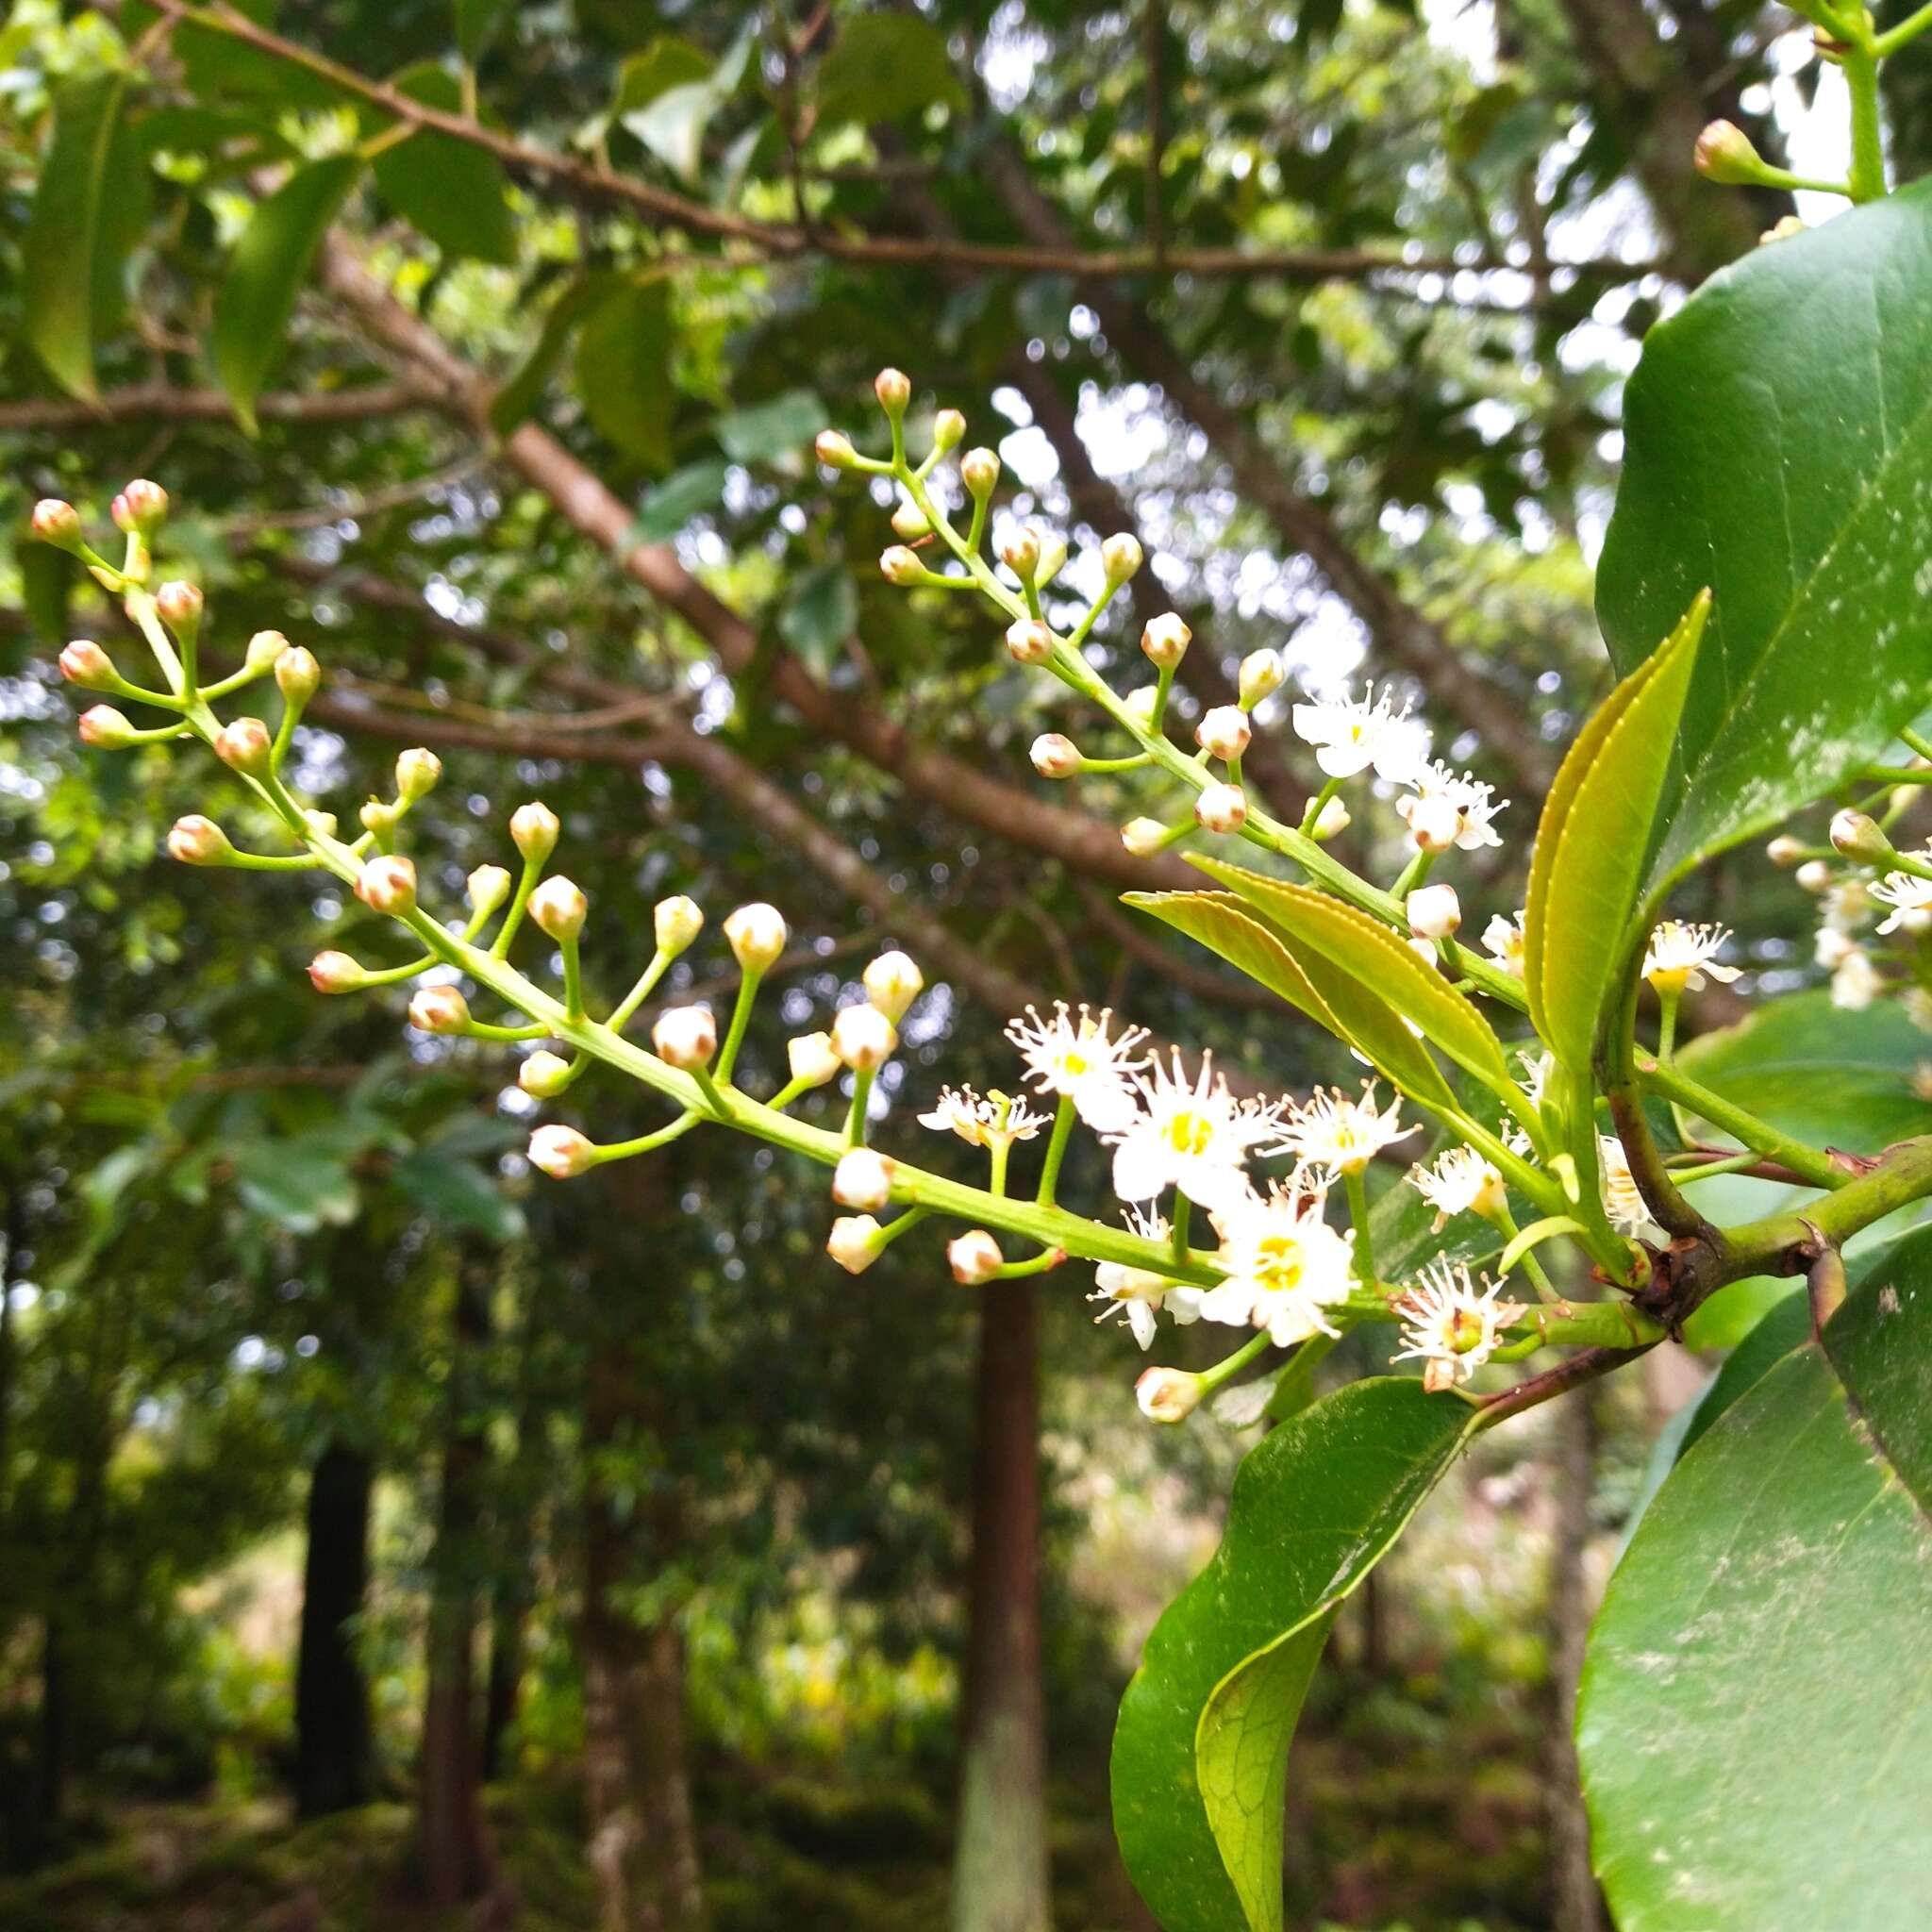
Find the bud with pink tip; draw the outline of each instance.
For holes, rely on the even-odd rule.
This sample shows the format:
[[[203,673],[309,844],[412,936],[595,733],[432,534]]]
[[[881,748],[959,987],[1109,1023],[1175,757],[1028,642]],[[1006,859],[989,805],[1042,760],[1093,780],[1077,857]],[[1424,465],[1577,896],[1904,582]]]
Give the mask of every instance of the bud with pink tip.
[[[1248,806],[1241,787],[1230,784],[1209,784],[1198,794],[1195,803],[1195,819],[1203,828],[1214,833],[1226,834],[1237,832],[1244,825],[1248,813]]]
[[[597,1164],[596,1148],[580,1131],[566,1125],[549,1124],[538,1128],[531,1136],[527,1157],[532,1164],[552,1178],[562,1179],[578,1176]]]
[[[1201,1396],[1201,1378],[1195,1374],[1169,1368],[1152,1367],[1142,1373],[1136,1382],[1136,1398],[1142,1414],[1155,1423],[1173,1424],[1184,1422],[1199,1403]]]
[[[1123,846],[1132,855],[1139,858],[1153,858],[1170,842],[1170,829],[1158,821],[1144,815],[1129,820],[1121,829]]]
[[[555,1097],[571,1084],[572,1072],[570,1063],[559,1056],[547,1050],[539,1050],[527,1056],[518,1067],[517,1082],[523,1091],[540,1099]]]
[[[192,813],[178,819],[171,829],[166,841],[169,855],[178,862],[201,866],[218,865],[225,862],[234,848],[222,827],[205,816]]]
[[[1448,938],[1457,930],[1461,922],[1459,901],[1454,888],[1444,883],[1419,888],[1408,893],[1405,902],[1405,913],[1413,935],[1424,939],[1438,940]]]
[[[1765,178],[1765,164],[1748,137],[1735,125],[1723,119],[1709,123],[1698,135],[1693,151],[1693,163],[1697,172],[1717,184],[1740,186],[1756,184]]]
[[[150,536],[166,516],[169,506],[168,494],[161,486],[146,478],[130,481],[114,498],[111,507],[112,521],[124,533],[144,537]]]
[[[136,728],[124,713],[115,708],[98,704],[84,711],[77,722],[77,730],[82,742],[95,749],[117,750],[129,748],[139,741]]]
[[[818,460],[828,467],[838,470],[852,468],[857,458],[857,452],[849,438],[841,431],[828,428],[819,433],[815,441],[814,451]]]
[[[874,391],[877,400],[889,418],[895,419],[902,415],[909,403],[911,389],[909,378],[897,368],[888,367],[879,372],[874,382]]]
[[[1029,757],[1035,772],[1044,778],[1061,780],[1075,776],[1082,768],[1082,757],[1074,741],[1063,734],[1052,733],[1036,738],[1030,749]]]
[[[276,655],[274,667],[276,685],[286,702],[298,710],[308,703],[319,688],[322,678],[319,663],[312,653],[304,646],[286,647]]]
[[[417,803],[432,791],[441,776],[442,767],[440,758],[426,748],[415,747],[404,751],[398,756],[395,768],[396,790],[399,799],[408,804]]]
[[[259,719],[245,716],[230,721],[217,735],[213,747],[219,758],[232,769],[246,775],[260,777],[269,774],[273,755],[274,739],[265,724]]]
[[[1041,555],[1041,541],[1038,532],[1030,526],[1023,526],[1009,534],[1001,544],[1001,559],[1024,584],[1033,578],[1038,570]]]
[[[326,994],[340,994],[358,990],[367,984],[368,974],[359,962],[341,951],[326,950],[315,955],[308,969],[308,975],[316,991]]]
[[[1031,666],[1044,664],[1052,658],[1055,635],[1043,621],[1023,618],[1010,625],[1005,634],[1005,643],[1009,654],[1017,662]]]
[[[834,1052],[847,1068],[858,1073],[874,1072],[889,1058],[898,1046],[897,1028],[886,1015],[869,1005],[848,1007],[837,1014],[830,1033]]]
[[[408,1014],[411,1024],[419,1030],[433,1035],[451,1036],[465,1033],[471,1024],[471,1015],[462,992],[455,986],[440,985],[420,989],[409,1002]]]
[[[904,587],[918,584],[926,574],[916,553],[903,544],[891,546],[882,553],[879,561],[880,572],[891,583]]]
[[[834,1223],[826,1245],[826,1253],[846,1272],[855,1275],[861,1274],[876,1260],[883,1250],[882,1235],[884,1231],[875,1218],[869,1214],[839,1217]]]
[[[83,554],[85,545],[79,515],[72,504],[63,500],[49,498],[37,503],[31,517],[31,533],[39,540],[75,556]]]
[[[948,453],[963,441],[968,422],[961,411],[949,408],[939,410],[934,417],[932,436],[934,447],[941,454]]]
[[[560,942],[576,940],[588,916],[588,901],[582,891],[569,878],[559,874],[546,879],[531,893],[528,902],[529,914],[538,926],[551,938]]]
[[[791,1081],[800,1086],[813,1088],[823,1086],[837,1076],[843,1065],[827,1032],[821,1031],[794,1037],[787,1042],[788,1061]]]
[[[782,955],[789,938],[787,924],[775,908],[760,901],[737,908],[724,922],[723,932],[741,971],[749,975],[768,972]]]
[[[404,917],[415,909],[417,902],[417,878],[414,865],[408,858],[397,855],[381,855],[368,860],[360,870],[355,887],[356,895],[375,912],[393,917]]]
[[[1143,552],[1139,541],[1129,533],[1120,533],[1104,540],[1100,554],[1103,572],[1109,588],[1115,588],[1130,579],[1141,569],[1143,559]]]
[[[1150,620],[1143,628],[1140,644],[1142,654],[1158,669],[1171,670],[1180,663],[1191,640],[1192,631],[1177,612],[1168,611]]]
[[[558,822],[554,812],[541,802],[532,802],[520,807],[512,815],[509,822],[510,835],[519,852],[528,864],[537,865],[546,859],[557,844],[559,831]]]
[[[842,1154],[834,1171],[831,1192],[839,1205],[870,1212],[883,1208],[890,1203],[895,1162],[869,1148],[857,1147]]]
[[[1847,808],[1835,813],[1829,827],[1829,841],[1840,856],[1869,864],[1884,863],[1893,856],[1894,847],[1874,818],[1858,810]]]
[[[249,673],[257,675],[273,669],[291,646],[284,634],[275,630],[262,630],[252,635],[245,649],[245,665]]]
[[[708,1066],[716,1052],[718,1044],[715,1019],[707,1008],[688,1006],[665,1010],[654,1024],[652,1038],[654,1050],[668,1065],[687,1071]]]
[[[70,641],[59,654],[58,668],[66,680],[83,689],[94,691],[108,691],[120,689],[122,681],[108,655],[94,641],[83,639]]]
[[[1403,814],[1417,851],[1440,855],[1453,848],[1461,830],[1461,816],[1454,801],[1445,796],[1424,794],[1402,801],[1407,808]]]
[[[658,902],[654,908],[654,931],[657,948],[668,957],[675,957],[686,950],[698,935],[704,924],[704,913],[690,896],[675,895]]]
[[[917,963],[902,950],[889,950],[869,963],[861,977],[870,1004],[897,1024],[925,985]]]
[[[1196,742],[1213,758],[1230,763],[1243,755],[1251,740],[1252,728],[1246,713],[1238,706],[1217,706],[1205,714],[1196,728]]]
[[[1780,835],[1770,841],[1766,849],[1766,855],[1774,865],[1786,869],[1794,867],[1801,862],[1806,848],[1800,841],[1789,835]]]
[[[1310,837],[1318,841],[1324,841],[1336,836],[1352,823],[1352,817],[1342,799],[1339,795],[1328,798],[1322,806],[1310,829]],[[1311,808],[1315,803],[1311,798],[1307,808]]]
[[[900,503],[892,512],[890,522],[894,533],[909,542],[933,535],[933,526],[925,511],[915,503],[908,500]]]
[[[466,893],[474,913],[479,918],[488,918],[506,901],[511,889],[511,878],[507,869],[499,865],[486,864],[472,871],[466,881]]]
[[[993,1278],[1005,1264],[1004,1257],[993,1236],[986,1229],[971,1229],[950,1241],[946,1248],[947,1260],[956,1280],[964,1285],[976,1286]]]
[[[997,456],[991,448],[979,447],[968,452],[960,460],[960,477],[971,495],[976,502],[990,496],[997,483],[1001,473],[1001,464]]]
[[[171,580],[160,585],[155,593],[155,609],[165,624],[186,641],[198,634],[204,611],[203,592],[195,586],[181,580]]]
[[[1285,679],[1285,667],[1280,653],[1271,648],[1262,648],[1250,653],[1242,659],[1239,673],[1239,693],[1241,705],[1251,709],[1281,687]]]

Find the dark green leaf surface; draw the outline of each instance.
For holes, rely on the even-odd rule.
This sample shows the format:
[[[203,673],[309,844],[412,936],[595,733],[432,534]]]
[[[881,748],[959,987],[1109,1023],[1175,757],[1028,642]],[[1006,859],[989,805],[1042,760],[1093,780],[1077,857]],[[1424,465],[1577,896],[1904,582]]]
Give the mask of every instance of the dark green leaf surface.
[[[1625,468],[1598,575],[1598,615],[1619,669],[1633,670],[1703,585],[1715,591],[1713,618],[1685,708],[1651,876],[1664,879],[1708,852],[1770,826],[1884,749],[1926,700],[1932,622],[1924,581],[1932,448],[1932,183],[1923,183],[1745,257],[1709,279],[1674,316],[1652,329],[1624,399]]]
[[[507,266],[516,260],[516,230],[507,197],[507,176],[497,158],[469,143],[433,131],[421,131],[377,156],[373,165],[377,186],[385,200],[444,253]],[[391,84],[407,96],[451,111],[459,105],[459,88],[454,76],[432,65],[423,65],[394,76]]]
[[[958,101],[961,91],[949,62],[943,34],[924,20],[871,12],[847,19],[819,70],[817,93],[820,119],[826,124],[850,120],[874,124],[920,110],[938,101]]]
[[[671,386],[669,365],[671,336],[667,290],[661,281],[623,282],[606,293],[579,325],[576,357],[577,386],[591,422],[623,450],[655,469],[667,465],[670,454]]]
[[[474,66],[489,45],[512,9],[511,0],[454,0],[458,45],[465,60]]]
[[[779,614],[778,626],[781,636],[821,677],[857,628],[858,611],[858,591],[850,572],[842,563],[822,565],[803,574],[794,584]]]
[[[792,390],[765,402],[721,417],[714,428],[720,446],[731,459],[742,463],[763,462],[786,456],[797,457],[809,449],[816,435],[829,421],[820,398],[811,390]]]
[[[1225,1536],[1214,1560],[1157,1623],[1122,1706],[1111,1758],[1115,1826],[1131,1876],[1166,1932],[1228,1932],[1239,1925],[1279,1926],[1282,1768],[1302,1696],[1336,1607],[1358,1585],[1453,1460],[1466,1431],[1469,1411],[1451,1398],[1427,1396],[1417,1381],[1376,1377],[1349,1385],[1282,1424],[1249,1455],[1235,1481]],[[1224,1849],[1239,1870],[1231,1879]]]
[[[523,363],[499,389],[490,409],[491,425],[498,436],[508,437],[532,412],[559,363],[582,317],[617,286],[617,278],[607,271],[582,276],[569,283],[551,304],[537,340]]]
[[[703,458],[674,472],[646,495],[634,527],[637,541],[663,541],[676,535],[695,516],[719,507],[727,476],[727,466],[721,458]]]

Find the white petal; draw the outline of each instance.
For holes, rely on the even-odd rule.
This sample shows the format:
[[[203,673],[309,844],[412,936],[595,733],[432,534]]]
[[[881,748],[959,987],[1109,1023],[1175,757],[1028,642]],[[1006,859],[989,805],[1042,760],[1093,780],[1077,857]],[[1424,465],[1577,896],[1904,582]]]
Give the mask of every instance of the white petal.
[[[1152,1307],[1145,1301],[1132,1301],[1126,1304],[1127,1322],[1142,1352],[1150,1348],[1155,1337],[1157,1326],[1156,1317]]]
[[[1133,1202],[1149,1200],[1158,1195],[1169,1183],[1169,1176],[1158,1144],[1150,1135],[1131,1133],[1115,1147],[1112,1174],[1114,1191],[1122,1200]]]

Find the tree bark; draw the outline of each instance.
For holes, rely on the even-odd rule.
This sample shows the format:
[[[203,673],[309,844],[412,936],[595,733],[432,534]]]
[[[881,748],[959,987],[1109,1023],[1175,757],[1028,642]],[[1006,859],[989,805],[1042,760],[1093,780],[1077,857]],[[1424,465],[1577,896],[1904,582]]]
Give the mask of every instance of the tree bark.
[[[368,1686],[356,1647],[354,1625],[363,1607],[368,1580],[368,1552],[373,1471],[369,1457],[337,1438],[325,1446],[311,1473],[307,1509],[307,1543],[296,1677],[294,1795],[297,1816],[308,1820],[369,1803],[371,1724]]]
[[[1037,1288],[1032,1279],[991,1283],[981,1291],[967,1651],[952,1917],[953,1932],[1045,1932],[1051,1922],[1045,1783],[1044,1713],[1041,1674],[1038,1426]]]
[[[1574,1740],[1577,1686],[1592,1610],[1585,1564],[1591,1529],[1598,1432],[1595,1386],[1586,1384],[1552,1407],[1556,1437],[1556,1511],[1549,1582],[1552,1682],[1547,1778],[1552,1932],[1606,1932],[1602,1901],[1591,1863],[1588,1819],[1580,1793],[1580,1773]]]

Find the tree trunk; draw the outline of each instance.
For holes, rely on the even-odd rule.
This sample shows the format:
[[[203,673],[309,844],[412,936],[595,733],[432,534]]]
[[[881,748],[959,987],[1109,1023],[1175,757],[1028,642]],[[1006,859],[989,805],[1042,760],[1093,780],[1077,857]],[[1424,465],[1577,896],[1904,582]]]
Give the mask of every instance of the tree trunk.
[[[368,1580],[368,1553],[373,1470],[368,1457],[338,1439],[324,1448],[311,1472],[307,1511],[307,1541],[296,1681],[294,1796],[298,1818],[315,1818],[369,1803],[371,1724],[368,1689],[356,1646],[354,1624],[362,1611]]]
[[[492,1607],[489,1671],[485,1695],[481,1761],[484,1783],[495,1783],[504,1775],[505,1740],[519,1707],[524,1662],[524,1642],[527,1591],[520,1581],[499,1583]]]
[[[1590,1857],[1588,1819],[1582,1800],[1574,1732],[1577,1687],[1591,1612],[1586,1563],[1595,1476],[1597,1436],[1596,1388],[1587,1384],[1552,1407],[1556,1439],[1556,1511],[1549,1582],[1552,1673],[1551,1719],[1547,1750],[1552,1932],[1604,1932],[1606,1920]]]
[[[962,1720],[962,1754],[952,1914],[953,1932],[1045,1932],[1051,1921],[1046,1821],[1043,1702],[1041,1675],[1037,1344],[1037,1284],[1023,1277],[981,1289],[967,1657]]]

